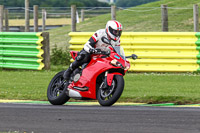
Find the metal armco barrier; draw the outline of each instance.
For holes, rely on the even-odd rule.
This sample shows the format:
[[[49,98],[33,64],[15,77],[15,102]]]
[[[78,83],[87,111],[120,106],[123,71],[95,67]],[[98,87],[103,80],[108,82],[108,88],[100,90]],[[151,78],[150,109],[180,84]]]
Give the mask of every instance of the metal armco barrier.
[[[136,60],[128,59],[131,63],[131,67],[130,71],[141,72],[191,72],[200,71],[199,65],[200,63],[200,34],[199,32],[143,32],[123,32],[121,38],[121,46],[124,48],[126,56],[133,54],[137,54],[139,58]],[[72,44],[70,47],[71,50],[82,50],[83,46],[94,33],[95,32],[73,32],[69,33],[70,38],[71,36],[70,44]]]
[[[44,42],[44,36],[43,38],[41,31],[40,33],[32,32],[0,32],[0,68],[6,68],[23,69],[27,69],[40,70],[44,68],[44,62],[43,64],[44,58],[44,51],[42,42]]]

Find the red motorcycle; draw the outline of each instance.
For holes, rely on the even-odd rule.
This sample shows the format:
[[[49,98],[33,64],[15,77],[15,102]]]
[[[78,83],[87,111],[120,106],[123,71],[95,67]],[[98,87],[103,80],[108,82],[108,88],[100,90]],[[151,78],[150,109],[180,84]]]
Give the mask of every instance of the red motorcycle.
[[[101,106],[110,106],[114,104],[118,100],[122,93],[124,88],[124,81],[123,77],[127,71],[130,67],[130,62],[125,58],[132,58],[136,60],[137,56],[133,54],[132,56],[125,57],[123,48],[119,46],[115,46],[109,45],[109,50],[105,51],[97,49],[97,53],[91,55],[91,62],[84,64],[79,68],[75,69],[71,75],[69,81],[65,81],[63,78],[64,71],[59,72],[54,76],[49,85],[47,91],[47,96],[50,103],[54,105],[61,105],[67,102],[71,98],[82,100],[97,99]],[[78,53],[77,51],[71,51],[70,54],[74,60]],[[101,40],[106,44],[110,44],[108,40],[105,38]]]

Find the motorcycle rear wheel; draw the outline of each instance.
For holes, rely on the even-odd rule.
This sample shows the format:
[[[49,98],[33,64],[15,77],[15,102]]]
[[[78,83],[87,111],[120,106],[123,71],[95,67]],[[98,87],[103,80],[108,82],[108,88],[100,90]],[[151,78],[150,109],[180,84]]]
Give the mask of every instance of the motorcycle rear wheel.
[[[47,97],[49,102],[54,105],[62,105],[66,103],[70,98],[71,97],[68,97],[66,93],[67,91],[67,87],[66,87],[63,85],[61,85],[64,79],[63,80],[63,75],[64,71],[60,71],[62,72],[57,73],[52,79],[48,87],[47,92]]]
[[[105,89],[101,87],[104,83],[103,81],[99,88],[97,92],[97,98],[100,105],[105,106],[110,106],[114,104],[120,97],[123,91],[124,87],[124,81],[123,76],[119,75],[115,75],[113,79],[112,84],[111,86]]]

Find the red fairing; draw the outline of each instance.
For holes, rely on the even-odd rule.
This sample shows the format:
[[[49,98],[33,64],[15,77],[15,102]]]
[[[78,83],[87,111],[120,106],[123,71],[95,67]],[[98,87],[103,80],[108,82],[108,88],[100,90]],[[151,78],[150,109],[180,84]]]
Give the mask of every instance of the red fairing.
[[[92,99],[96,99],[96,80],[98,76],[99,75],[107,70],[111,68],[116,68],[113,66],[109,64],[111,63],[109,63],[112,59],[108,57],[110,59],[104,58],[98,58],[98,56],[93,56],[92,59],[85,69],[82,72],[82,76],[80,78],[76,83],[72,82],[68,88],[73,89],[74,86],[83,87],[88,87],[89,89],[90,90],[83,92],[85,91],[77,91],[82,95],[80,96],[90,98]]]
[[[91,60],[87,67],[82,70],[82,73],[80,79],[76,82],[73,81],[68,87],[70,89],[72,89],[80,93],[80,94],[83,98],[96,99],[96,87],[97,77],[101,74],[106,72],[106,71],[110,72],[107,74],[107,83],[110,87],[111,86],[114,75],[124,75],[127,70],[123,69],[119,66],[115,66],[111,64],[111,61],[115,59],[116,60],[121,63],[124,67],[130,67],[130,63],[127,61],[126,61],[121,57],[112,49],[109,57],[103,58],[104,55],[93,55],[91,56]],[[77,52],[73,51],[72,50],[71,54],[74,60],[77,55]],[[84,88],[88,88],[88,90],[86,91],[77,90],[76,87]],[[119,71],[120,69],[120,73]]]
[[[78,52],[78,51],[70,51],[71,56],[75,61],[76,56],[77,58]]]

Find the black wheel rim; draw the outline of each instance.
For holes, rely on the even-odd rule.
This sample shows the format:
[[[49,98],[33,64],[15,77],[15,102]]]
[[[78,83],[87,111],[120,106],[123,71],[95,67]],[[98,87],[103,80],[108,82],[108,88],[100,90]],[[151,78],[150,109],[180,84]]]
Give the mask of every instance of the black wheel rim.
[[[101,87],[105,84],[104,83],[103,81],[102,84],[100,86],[100,96],[103,101],[107,101],[107,100],[111,99],[115,91],[116,87],[116,81],[113,79],[111,86],[109,86],[109,87],[104,89],[104,88]]]
[[[62,94],[64,88],[63,81],[63,76],[60,76],[56,78],[53,82],[51,86],[50,93],[50,94],[52,98],[56,98],[59,97],[60,94]]]

